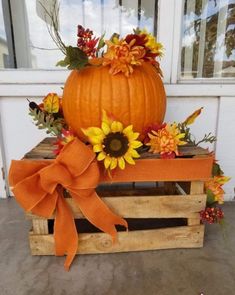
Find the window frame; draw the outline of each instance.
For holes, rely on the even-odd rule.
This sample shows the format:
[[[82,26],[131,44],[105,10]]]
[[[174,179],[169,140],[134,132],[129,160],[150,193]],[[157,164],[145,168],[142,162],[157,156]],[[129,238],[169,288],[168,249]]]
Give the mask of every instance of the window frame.
[[[172,72],[171,81],[172,83],[185,84],[207,84],[211,85],[216,84],[234,84],[235,82],[235,78],[233,77],[221,78],[196,78],[188,79],[190,78],[185,79],[181,77],[181,52],[182,44],[183,22],[184,0],[175,0],[175,9],[174,16],[175,14],[174,29],[174,37],[175,35],[174,41],[173,48],[176,48],[177,53],[177,57],[172,50],[173,60],[177,60],[173,66],[172,67]]]
[[[173,85],[176,87],[178,84],[179,90],[175,93],[182,93],[182,89],[185,89],[188,94],[188,84],[194,85],[201,84],[205,87],[208,86],[208,96],[214,95],[216,92],[225,95],[234,96],[234,90],[231,95],[232,86],[230,85],[235,84],[235,78],[206,78],[180,79],[181,43],[182,33],[183,9],[184,0],[158,0],[158,20],[157,24],[158,30],[158,40],[164,44],[165,54],[160,63],[164,74],[163,80],[167,90],[173,88],[166,85]],[[16,84],[22,89],[24,88],[24,84],[39,85],[55,85],[63,84],[69,74],[69,70],[43,69],[0,69],[0,91],[3,90],[3,93],[12,93],[11,86],[9,90],[4,87],[9,84],[10,85]],[[204,88],[193,87],[192,90],[193,91],[192,95],[200,95],[200,93],[205,93]]]

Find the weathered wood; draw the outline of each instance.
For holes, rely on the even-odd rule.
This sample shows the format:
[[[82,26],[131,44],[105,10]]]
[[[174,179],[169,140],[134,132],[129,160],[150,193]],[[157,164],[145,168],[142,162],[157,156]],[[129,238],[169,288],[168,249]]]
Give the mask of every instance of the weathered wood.
[[[176,189],[175,182],[164,182],[164,193],[167,195],[174,195],[176,193]]]
[[[52,150],[56,148],[52,145],[56,140],[57,139],[52,137],[50,138],[46,138],[34,148],[29,152],[25,155],[25,158],[29,158],[31,159],[36,158],[40,158],[40,155],[42,159],[47,159],[51,158],[51,159],[55,158],[55,153],[54,155]],[[209,151],[206,149],[196,146],[180,146],[179,149],[179,153],[181,157],[191,157],[197,155],[208,155]],[[154,154],[145,152],[141,154],[141,158],[143,159],[148,158],[158,158],[161,156],[158,154]]]
[[[204,225],[198,225],[194,226],[188,226],[150,230],[145,230],[126,232],[118,232],[118,242],[114,244],[112,242],[112,238],[108,235],[104,233],[87,233],[79,235],[79,244],[77,254],[85,254],[108,253],[123,252],[138,251],[162,249],[185,248],[199,248],[203,246]],[[53,235],[36,235],[31,233],[29,234],[30,246],[32,255],[54,255],[54,240]]]
[[[203,194],[204,190],[204,182],[200,181],[192,181],[190,187],[190,195],[199,194],[197,195]],[[188,218],[187,223],[188,221],[188,225],[196,225],[200,224],[200,215],[198,212],[197,217],[198,218]],[[206,204],[205,202],[204,208],[200,209],[203,210],[205,208]]]
[[[203,246],[204,226],[200,224],[200,219],[199,212],[205,208],[206,204],[206,196],[204,193],[204,183],[201,181],[192,181],[190,185],[190,192],[188,185],[183,186],[174,184],[176,182],[164,182],[163,186],[158,184],[153,187],[148,187],[142,188],[140,179],[132,179],[128,181],[139,181],[138,187],[133,188],[131,184],[119,184],[114,181],[101,184],[97,189],[97,193],[113,212],[125,218],[186,218],[188,222],[188,226],[181,226],[157,229],[139,230],[118,233],[119,242],[113,245],[111,237],[104,233],[89,233],[79,234],[79,254],[107,253],[137,251],[178,248],[195,248]],[[39,217],[27,212],[27,218],[32,219],[33,225],[33,230],[29,236],[31,250],[33,255],[54,255],[54,239],[52,234],[48,234],[48,220]],[[53,159],[55,156],[52,151],[55,138],[46,138],[30,152],[26,154],[25,158],[37,160],[44,159]],[[180,147],[180,156],[190,158],[194,156],[201,157],[208,155],[208,151],[199,147]],[[65,197],[66,201],[72,210],[75,219],[85,218],[71,197]],[[160,156],[147,153],[143,153],[140,158],[149,160],[149,158],[157,158]],[[158,174],[155,175],[153,181],[166,181]],[[176,181],[189,180],[188,178],[184,179],[179,178],[167,179],[170,181]],[[205,179],[200,174],[191,179]],[[175,195],[177,192],[184,195]],[[49,219],[55,219],[53,216]]]
[[[48,234],[48,223],[47,219],[43,219],[38,217],[39,216],[35,216],[35,219],[32,220],[33,232],[34,234],[43,235]]]
[[[200,195],[172,196],[153,196],[123,197],[106,197],[102,199],[108,206],[112,211],[121,216],[125,218],[189,218],[193,219],[198,217],[198,212],[205,208],[206,201],[206,197],[205,193]],[[76,205],[74,200],[70,198],[66,198],[66,201],[69,205],[73,212],[74,218],[85,218],[80,210]],[[39,217],[34,215],[27,212],[27,218],[30,219],[38,218]],[[50,218],[53,219],[54,215]]]

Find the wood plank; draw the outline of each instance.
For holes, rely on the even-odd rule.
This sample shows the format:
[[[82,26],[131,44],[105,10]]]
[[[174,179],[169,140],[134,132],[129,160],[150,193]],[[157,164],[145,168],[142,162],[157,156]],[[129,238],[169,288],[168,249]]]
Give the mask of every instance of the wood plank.
[[[79,244],[77,254],[89,254],[106,253],[127,252],[151,250],[163,249],[186,248],[198,248],[203,247],[204,225],[198,225],[194,226],[188,226],[151,230],[145,230],[126,232],[118,232],[118,243],[113,244],[110,236],[104,233],[91,233],[79,234]],[[54,239],[53,235],[36,235],[30,232],[29,237],[31,252],[32,255],[54,255]]]
[[[32,220],[33,232],[35,234],[41,235],[45,234],[48,234],[48,223],[47,219],[42,219],[42,218],[40,219],[36,218],[38,219],[34,219]]]
[[[57,140],[54,138],[45,138],[45,139],[24,156],[26,157],[24,158],[31,158],[29,159],[38,158],[41,156],[42,159],[48,159],[50,158],[54,160],[55,156],[52,152],[54,148],[53,143]],[[208,150],[197,146],[192,146],[186,145],[188,146],[180,146],[179,149],[179,154],[183,157],[187,156],[186,157],[198,155],[207,155],[209,154]],[[141,159],[156,158],[160,158],[160,154],[154,154],[146,152],[142,152],[144,153],[141,153]]]
[[[206,201],[206,197],[205,193],[200,195],[172,196],[153,196],[123,197],[106,197],[102,199],[112,211],[121,216],[125,218],[198,218],[198,213],[205,208]],[[76,205],[73,199],[67,197],[66,200],[73,212],[75,218],[85,218],[80,210]],[[28,219],[34,219],[39,217],[28,212],[26,215]],[[50,218],[53,219],[54,215]]]
[[[190,187],[190,194],[199,194],[199,195],[203,193],[204,191],[204,182],[200,181],[192,181]],[[199,225],[201,221],[200,220],[200,214],[197,214],[199,215],[195,218],[188,218],[187,222],[189,226],[190,225]],[[206,204],[205,202],[204,206],[205,207],[200,210],[203,210],[205,208]]]

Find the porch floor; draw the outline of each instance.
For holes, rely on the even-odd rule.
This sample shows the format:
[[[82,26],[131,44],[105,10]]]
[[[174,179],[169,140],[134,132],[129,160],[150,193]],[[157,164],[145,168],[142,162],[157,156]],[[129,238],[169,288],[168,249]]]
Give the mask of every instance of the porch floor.
[[[219,225],[206,226],[205,246],[201,249],[194,249],[162,250],[143,252],[77,256],[69,273],[63,270],[64,257],[43,256],[45,257],[30,256],[28,240],[28,233],[30,226],[30,222],[25,220],[23,211],[17,204],[13,198],[5,200],[0,200],[0,291],[1,295],[83,295],[201,295],[235,295],[235,202],[225,203],[224,208],[227,222],[223,230]]]

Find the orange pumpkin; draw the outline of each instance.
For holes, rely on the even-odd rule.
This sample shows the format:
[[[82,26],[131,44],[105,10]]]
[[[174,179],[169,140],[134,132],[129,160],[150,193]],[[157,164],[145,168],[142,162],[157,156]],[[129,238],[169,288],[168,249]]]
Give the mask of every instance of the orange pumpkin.
[[[116,75],[110,75],[108,66],[93,66],[87,67],[79,71],[73,70],[65,83],[62,103],[64,116],[68,124],[81,140],[87,140],[81,129],[95,126],[100,127],[102,114],[102,109],[112,114],[116,119],[126,125],[132,124],[135,131],[142,133],[144,127],[154,123],[162,123],[165,114],[166,106],[166,97],[162,81],[156,69],[150,63],[146,62],[141,66],[136,66],[132,74],[127,78],[124,74],[120,73]]]

